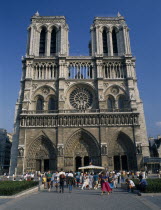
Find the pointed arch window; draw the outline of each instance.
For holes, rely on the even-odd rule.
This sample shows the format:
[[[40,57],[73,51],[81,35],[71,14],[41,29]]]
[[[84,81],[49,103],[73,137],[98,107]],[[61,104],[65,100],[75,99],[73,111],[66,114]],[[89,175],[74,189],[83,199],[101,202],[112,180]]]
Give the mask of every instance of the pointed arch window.
[[[118,107],[120,111],[125,111],[126,105],[126,99],[124,95],[121,95],[118,100]]]
[[[115,100],[113,96],[109,96],[107,102],[108,107],[108,111],[112,112],[115,108]]]
[[[50,54],[52,55],[56,53],[56,28],[53,28],[51,35],[51,39],[50,48]]]
[[[37,112],[41,112],[43,110],[44,106],[44,101],[43,97],[41,97],[39,96],[36,103],[36,110]]]
[[[117,38],[116,31],[117,30],[113,29],[112,34],[112,38],[113,48],[113,52],[114,54],[118,54]]]
[[[48,103],[48,110],[51,111],[56,110],[56,102],[54,98],[55,97],[50,97]]]
[[[46,29],[44,28],[43,27],[40,34],[40,38],[39,51],[39,55],[41,56],[45,55],[46,41]]]
[[[107,33],[105,29],[104,29],[102,34],[103,48],[103,53],[107,54],[108,52],[107,38]]]

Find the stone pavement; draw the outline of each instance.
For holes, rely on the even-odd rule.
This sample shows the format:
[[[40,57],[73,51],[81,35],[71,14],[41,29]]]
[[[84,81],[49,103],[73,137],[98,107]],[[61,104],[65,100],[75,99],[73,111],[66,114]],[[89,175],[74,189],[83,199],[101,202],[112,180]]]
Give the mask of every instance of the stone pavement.
[[[142,210],[140,209],[149,210],[151,209],[156,210],[161,209],[161,196],[154,196],[154,200],[151,196],[138,196],[135,194],[128,193],[120,189],[116,189],[112,194],[108,195],[101,195],[101,190],[85,190],[83,191],[79,189],[75,189],[70,194],[66,188],[64,194],[57,193],[53,191],[49,192],[45,190],[28,195],[15,199],[0,199],[0,209],[3,210],[61,210],[99,210],[130,210]]]

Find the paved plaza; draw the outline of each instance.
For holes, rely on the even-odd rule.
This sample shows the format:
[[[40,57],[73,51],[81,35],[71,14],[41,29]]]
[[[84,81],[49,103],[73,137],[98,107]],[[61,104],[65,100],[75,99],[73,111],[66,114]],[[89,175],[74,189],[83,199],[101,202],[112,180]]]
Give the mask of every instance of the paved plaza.
[[[161,209],[161,196],[139,196],[135,194],[128,193],[120,189],[116,189],[113,193],[109,195],[105,194],[106,195],[101,195],[101,190],[85,190],[83,191],[79,189],[75,189],[70,194],[66,188],[64,194],[57,193],[53,190],[49,192],[45,190],[28,195],[15,199],[0,199],[0,209],[3,210],[33,210],[31,209],[38,210],[54,210],[52,209],[59,210],[96,210],[102,210],[106,209],[115,210],[121,209],[126,210],[140,210],[142,209],[147,210],[151,209],[156,210]]]

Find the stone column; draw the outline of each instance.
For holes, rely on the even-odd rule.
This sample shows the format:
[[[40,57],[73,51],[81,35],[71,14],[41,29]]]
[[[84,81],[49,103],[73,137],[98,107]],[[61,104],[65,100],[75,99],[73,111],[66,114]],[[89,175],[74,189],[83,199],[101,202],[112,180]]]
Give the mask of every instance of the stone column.
[[[41,159],[41,171],[44,172],[44,159]]]
[[[63,49],[64,47],[64,54],[68,56],[69,55],[69,51],[68,40],[68,33],[69,29],[67,25],[66,25],[64,29],[64,42],[63,47],[64,45]]]
[[[40,38],[40,31],[37,31],[36,33],[35,44],[36,42],[35,47],[35,56],[39,56],[39,52]]]
[[[102,40],[102,34],[100,30],[100,26],[96,26],[96,41],[97,53],[98,55],[103,54]]]
[[[113,56],[113,50],[112,37],[112,29],[109,29],[107,33],[107,37],[108,47],[108,56]]]
[[[130,41],[129,32],[129,28],[127,28],[127,40],[128,46],[127,44],[128,50],[128,54],[131,54],[131,50]]]
[[[49,29],[47,32],[46,46],[46,55],[49,56],[50,56],[50,52],[51,38],[51,32]]]
[[[129,30],[127,26],[124,26],[123,29],[124,42],[125,48],[125,54],[129,54],[127,55],[131,54],[130,41],[129,34]]]
[[[123,28],[120,28],[119,33],[119,42],[120,50],[119,55],[121,56],[125,54],[125,50],[124,37]]]
[[[64,54],[64,29],[65,28],[61,27],[61,34],[60,38],[61,36],[60,41],[60,54]]]
[[[95,34],[94,29],[92,26],[90,30],[91,34],[91,48],[92,56],[95,56],[96,49],[96,45]]]
[[[66,28],[65,33],[65,44],[64,42],[65,50],[65,55],[69,56],[67,55],[69,55],[69,51],[68,46],[69,48],[68,43],[68,30],[70,29]]]
[[[57,33],[56,37],[57,35],[56,44],[56,52],[59,56],[61,48],[61,27],[59,27],[59,30],[58,28],[56,35]]]
[[[119,56],[121,56],[121,45],[120,32],[118,29],[116,32],[117,41],[118,55]]]
[[[103,77],[102,70],[102,62],[97,62],[97,78],[102,78]]]

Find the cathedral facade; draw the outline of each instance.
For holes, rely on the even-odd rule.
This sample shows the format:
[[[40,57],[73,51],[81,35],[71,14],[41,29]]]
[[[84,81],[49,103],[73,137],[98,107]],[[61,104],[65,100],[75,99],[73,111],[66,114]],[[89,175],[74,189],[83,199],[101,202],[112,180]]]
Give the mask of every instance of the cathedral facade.
[[[12,149],[10,173],[17,171],[17,174],[21,174],[27,171],[42,171],[63,169],[77,171],[78,167],[87,165],[91,162],[95,165],[101,165],[110,170],[134,170],[141,169],[144,164],[144,157],[149,156],[149,152],[143,106],[139,94],[135,69],[135,59],[132,55],[131,51],[129,35],[129,30],[124,18],[119,14],[115,17],[96,17],[90,27],[91,39],[89,43],[89,56],[69,56],[68,30],[69,29],[64,16],[40,16],[37,12],[31,19],[31,23],[28,29],[28,36],[27,53],[22,59],[22,73],[21,86],[18,100],[16,104],[15,117],[15,126]]]

